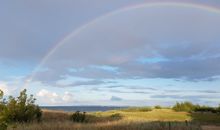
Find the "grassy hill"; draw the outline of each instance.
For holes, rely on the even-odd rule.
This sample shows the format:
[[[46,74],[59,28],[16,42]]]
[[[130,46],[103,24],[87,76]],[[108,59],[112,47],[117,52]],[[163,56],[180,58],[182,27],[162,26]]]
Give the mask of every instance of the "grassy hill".
[[[220,122],[220,114],[204,113],[196,113],[180,112],[176,112],[170,109],[156,109],[150,110],[140,109],[136,109],[132,108],[134,109],[115,110],[103,112],[95,112],[86,114],[86,123],[74,123],[69,120],[71,113],[64,112],[60,111],[56,111],[44,110],[43,112],[42,123],[35,123],[35,122],[27,124],[12,124],[8,130],[190,130],[201,130],[201,125],[218,125]]]

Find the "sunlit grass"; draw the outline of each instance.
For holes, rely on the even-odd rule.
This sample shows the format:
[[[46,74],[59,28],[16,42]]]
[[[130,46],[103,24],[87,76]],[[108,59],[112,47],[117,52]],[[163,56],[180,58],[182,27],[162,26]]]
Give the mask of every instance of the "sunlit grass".
[[[191,118],[187,112],[176,112],[170,109],[154,109],[151,111],[146,112],[136,111],[137,112],[133,111],[129,112],[130,111],[122,111],[118,110],[103,112],[91,113],[99,116],[108,116],[115,113],[120,113],[122,115],[123,119],[124,120],[128,120],[135,121],[139,120],[144,121],[180,121],[191,120]]]

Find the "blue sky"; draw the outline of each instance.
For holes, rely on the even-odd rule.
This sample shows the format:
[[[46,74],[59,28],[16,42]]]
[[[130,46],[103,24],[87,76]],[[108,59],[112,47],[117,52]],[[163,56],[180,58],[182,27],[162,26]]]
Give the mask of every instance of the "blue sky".
[[[220,13],[214,13],[208,9],[181,6],[181,1],[155,1],[160,3],[171,2],[179,2],[179,6],[168,5],[164,6],[158,5],[133,9],[129,9],[136,5],[144,5],[156,3],[152,0],[113,0],[109,1],[101,0],[40,0],[36,1],[22,0],[17,1],[2,1],[0,5],[0,15],[1,21],[0,28],[0,88],[4,91],[6,95],[12,95],[16,96],[21,89],[27,88],[29,94],[34,94],[38,100],[36,101],[41,105],[115,105],[138,106],[155,105],[159,104],[168,106],[173,104],[177,101],[190,101],[197,103],[211,105],[218,105],[220,102],[220,78],[220,40],[219,36],[220,32]],[[187,0],[183,2],[198,5],[203,5],[218,8],[220,12],[220,2],[217,0]],[[128,10],[109,15],[109,13],[118,10],[126,9]],[[63,44],[55,49],[53,47],[61,43]],[[53,50],[50,56],[47,54]]]

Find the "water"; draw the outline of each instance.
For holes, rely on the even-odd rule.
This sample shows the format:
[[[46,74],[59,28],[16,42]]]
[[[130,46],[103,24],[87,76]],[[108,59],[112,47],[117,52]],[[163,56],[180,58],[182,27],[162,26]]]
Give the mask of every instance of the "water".
[[[86,112],[90,112],[103,111],[114,110],[126,108],[126,107],[109,106],[41,106],[42,109],[56,110],[60,110],[68,112],[73,112],[77,111]]]

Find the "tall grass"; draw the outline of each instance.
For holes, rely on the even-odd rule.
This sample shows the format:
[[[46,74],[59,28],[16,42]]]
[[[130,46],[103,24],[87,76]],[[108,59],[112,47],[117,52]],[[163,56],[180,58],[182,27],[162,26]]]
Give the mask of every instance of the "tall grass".
[[[92,123],[85,124],[75,123],[68,121],[64,121],[66,122],[43,122],[39,124],[38,123],[26,124],[21,124],[13,128],[9,128],[9,130],[201,130],[200,126],[197,124],[187,124],[183,122],[138,122],[120,121],[116,122],[96,123]]]

